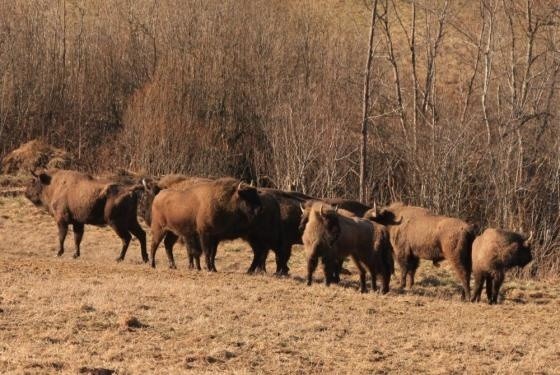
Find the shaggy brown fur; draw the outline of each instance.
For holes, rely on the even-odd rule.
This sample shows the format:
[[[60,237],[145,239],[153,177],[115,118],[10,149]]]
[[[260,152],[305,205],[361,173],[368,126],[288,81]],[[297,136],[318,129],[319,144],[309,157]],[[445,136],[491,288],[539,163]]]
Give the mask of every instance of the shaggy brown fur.
[[[139,216],[143,218],[147,225],[151,225],[151,209],[152,203],[155,197],[160,191],[164,189],[185,190],[199,183],[206,183],[212,181],[211,179],[199,177],[190,177],[178,174],[174,174],[170,175],[167,175],[158,180],[152,179],[143,179],[138,183],[143,183],[145,187],[144,192],[140,198],[138,212]]]
[[[291,249],[294,244],[302,244],[302,231],[298,230],[301,219],[302,212],[300,206],[311,198],[301,193],[295,192],[289,192],[276,189],[264,188],[260,188],[259,192],[269,194],[273,196],[279,204],[282,236],[282,250],[278,252],[282,256],[281,260],[277,258],[277,274],[286,276],[289,272],[288,262],[291,255]]]
[[[261,208],[261,201],[256,190],[231,178],[223,178],[209,182],[198,184],[184,191],[167,189],[160,192],[154,199],[152,206],[152,219],[151,226],[152,234],[151,251],[152,267],[155,267],[155,253],[161,241],[165,238],[165,246],[170,266],[175,269],[172,248],[180,235],[184,238],[189,248],[198,253],[204,253],[208,270],[216,272],[215,261],[217,245],[222,240],[233,239],[245,236],[252,220]]]
[[[250,225],[246,235],[242,238],[247,241],[253,250],[254,255],[252,263],[248,269],[248,273],[252,273],[256,271],[261,271],[266,272],[266,260],[269,250],[273,250],[275,254],[277,267],[276,274],[282,274],[285,267],[284,261],[286,258],[286,248],[283,243],[284,239],[283,228],[280,205],[274,195],[269,192],[263,191],[257,191],[261,201],[262,207]]]
[[[371,207],[363,204],[360,202],[352,200],[339,198],[321,198],[320,200],[334,207],[337,207],[353,213],[356,217],[362,217],[367,211],[371,209]]]
[[[277,268],[277,272],[281,274],[282,268],[282,262],[285,257],[281,252],[286,250],[282,244],[282,229],[279,206],[274,196],[265,191],[259,191],[259,197],[261,198],[262,208],[253,221],[243,239],[247,241],[253,250],[253,260],[247,272],[252,273],[259,271],[266,272],[266,260],[269,250],[273,250],[276,254]],[[150,181],[146,181],[146,190],[143,203],[144,207],[144,217],[146,221],[150,221],[151,215],[151,204],[156,194],[163,189],[168,189],[184,191],[200,183],[207,183],[212,181],[211,179],[199,177],[188,177],[184,175],[176,174],[163,176],[157,183]],[[194,268],[194,263],[196,263],[196,268],[200,270],[200,257],[201,253],[186,246],[189,260],[189,268]]]
[[[54,216],[59,232],[59,250],[57,255],[61,256],[64,252],[64,241],[66,237],[69,225],[73,226],[76,250],[74,257],[80,257],[80,246],[84,231],[84,225],[89,224],[99,226],[110,225],[123,242],[121,252],[116,261],[122,261],[125,257],[131,238],[131,234],[140,240],[142,258],[146,263],[148,259],[146,249],[146,237],[137,220],[136,212],[137,208],[137,197],[135,192],[142,189],[142,185],[126,186],[111,183],[108,181],[96,179],[89,175],[69,170],[53,170],[46,171],[34,176],[28,185],[25,194],[35,205],[45,207],[50,214]]]
[[[446,258],[451,263],[463,286],[462,299],[470,299],[471,246],[475,236],[476,227],[461,220],[432,214],[429,210],[420,207],[410,206],[397,202],[379,211],[375,208],[367,212],[364,217],[389,227],[390,237],[401,272],[401,289],[406,286],[407,276],[409,287],[413,286],[415,272],[419,265],[419,259],[432,260],[435,265]],[[400,221],[400,225],[393,225]]]
[[[358,268],[360,275],[360,292],[366,292],[366,267],[370,274],[373,290],[377,290],[376,280],[378,272],[383,277],[382,293],[388,292],[390,279],[393,269],[392,251],[387,231],[383,226],[361,218],[347,216],[338,214],[335,209],[331,206],[319,201],[314,201],[309,209],[309,217],[303,235],[303,240],[308,263],[307,283],[311,286],[312,276],[318,264],[319,257],[323,260],[326,285],[330,284],[333,271],[334,261],[340,261],[349,255]]]
[[[474,294],[472,298],[472,302],[479,302],[485,281],[486,283],[486,293],[490,304],[497,303],[500,288],[504,280],[506,270],[516,266],[523,267],[529,263],[532,259],[531,250],[531,236],[527,237],[523,235],[498,229],[488,228],[479,236],[474,240],[472,250],[472,260],[474,280]]]

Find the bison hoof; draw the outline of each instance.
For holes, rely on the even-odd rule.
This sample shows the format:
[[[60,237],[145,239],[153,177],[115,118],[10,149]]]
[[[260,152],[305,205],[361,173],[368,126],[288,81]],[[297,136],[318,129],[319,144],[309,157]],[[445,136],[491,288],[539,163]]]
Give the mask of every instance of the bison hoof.
[[[360,293],[367,293],[368,292],[367,289],[363,288],[361,288],[360,291]]]
[[[146,256],[144,257],[143,255],[142,259],[144,263],[148,263],[149,262],[149,258]]]
[[[125,259],[124,258],[119,256],[119,257],[116,258],[116,262],[121,262]]]
[[[174,264],[170,264],[169,267],[169,269],[173,269],[173,270],[177,269],[176,265]]]
[[[74,255],[73,253],[73,258],[76,259],[80,257],[80,254],[79,253],[75,253]]]
[[[58,253],[54,256],[58,257],[61,257],[63,254],[63,252],[59,252],[61,251],[57,252]]]

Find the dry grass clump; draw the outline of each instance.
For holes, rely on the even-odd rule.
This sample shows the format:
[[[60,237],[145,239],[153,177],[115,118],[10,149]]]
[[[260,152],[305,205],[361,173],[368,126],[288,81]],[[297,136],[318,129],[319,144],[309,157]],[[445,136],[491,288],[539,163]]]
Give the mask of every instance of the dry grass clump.
[[[64,150],[52,146],[40,140],[33,140],[24,144],[10,152],[3,158],[1,163],[2,167],[2,173],[7,174],[29,173],[29,171],[39,168],[67,168],[70,166],[72,159],[69,153]]]
[[[252,255],[244,243],[238,241],[221,245],[217,257],[218,273],[188,271],[185,251],[181,246],[175,249],[178,271],[164,267],[165,252],[159,252],[158,269],[152,269],[142,263],[138,242],[133,242],[125,262],[117,264],[114,260],[118,239],[110,229],[87,227],[79,261],[67,256],[56,258],[56,229],[52,219],[21,198],[0,198],[0,210],[8,217],[0,233],[0,306],[4,311],[0,316],[0,367],[4,373],[87,373],[85,369],[109,369],[119,374],[160,373],[316,373],[558,373],[560,369],[560,349],[557,344],[558,312],[560,305],[560,288],[557,281],[528,281],[506,279],[503,304],[496,305],[460,303],[457,283],[445,263],[438,269],[424,262],[416,275],[418,284],[412,291],[393,290],[387,295],[357,293],[357,271],[349,265],[352,275],[344,276],[341,285],[328,288],[319,283],[323,275],[317,271],[316,284],[305,287],[305,260],[300,248],[294,248],[290,277],[276,278],[269,274],[249,276],[244,273]],[[269,269],[274,269],[271,255]]]

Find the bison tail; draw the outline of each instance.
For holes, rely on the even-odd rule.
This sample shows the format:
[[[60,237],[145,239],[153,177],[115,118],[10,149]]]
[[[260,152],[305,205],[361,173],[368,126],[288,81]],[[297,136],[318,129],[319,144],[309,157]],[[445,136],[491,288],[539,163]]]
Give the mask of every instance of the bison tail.
[[[478,228],[477,226],[471,225],[462,238],[459,242],[458,246],[458,250],[460,250],[463,257],[463,262],[469,274],[472,270],[472,245],[477,234]]]

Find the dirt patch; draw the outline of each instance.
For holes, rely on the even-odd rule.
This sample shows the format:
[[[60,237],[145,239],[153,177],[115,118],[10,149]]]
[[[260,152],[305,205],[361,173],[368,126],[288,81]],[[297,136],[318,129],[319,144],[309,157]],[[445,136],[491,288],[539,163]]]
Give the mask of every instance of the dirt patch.
[[[1,163],[2,173],[7,174],[20,174],[27,173],[31,170],[35,170],[41,168],[67,168],[71,165],[72,159],[70,154],[64,150],[52,146],[40,140],[33,140],[22,145],[5,156]]]

